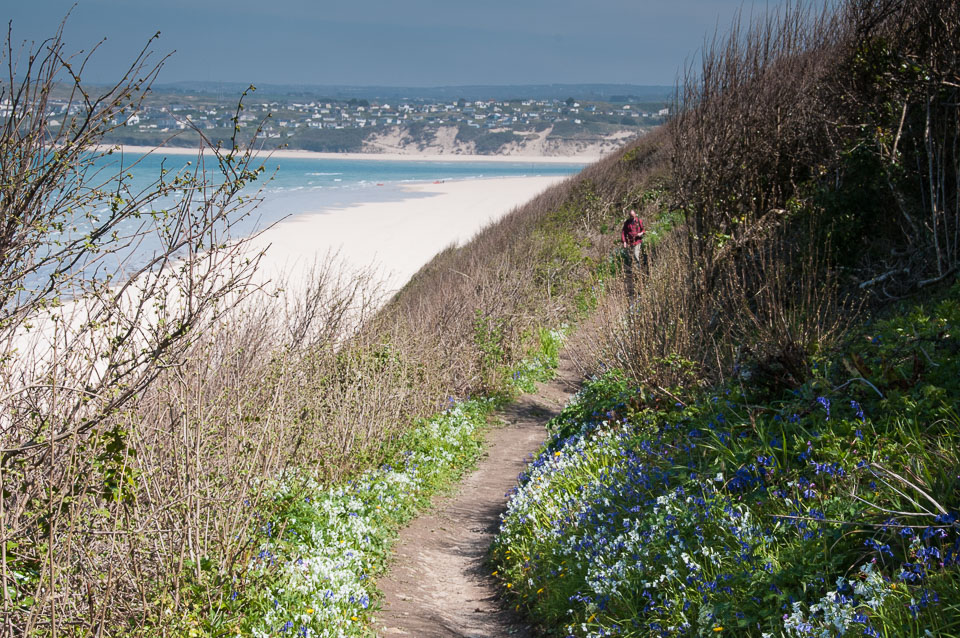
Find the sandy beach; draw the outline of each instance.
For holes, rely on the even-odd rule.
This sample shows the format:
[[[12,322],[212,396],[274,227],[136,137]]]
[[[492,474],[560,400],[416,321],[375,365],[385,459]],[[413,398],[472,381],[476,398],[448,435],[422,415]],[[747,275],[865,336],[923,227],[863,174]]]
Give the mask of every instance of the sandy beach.
[[[442,183],[412,184],[402,188],[412,196],[398,201],[367,202],[333,210],[307,211],[278,224],[251,240],[253,248],[267,248],[258,272],[258,279],[276,281],[286,275],[295,278],[329,253],[337,252],[347,267],[360,269],[372,266],[381,275],[388,290],[396,290],[437,253],[451,244],[466,242],[481,229],[566,177],[550,176],[546,177],[517,177],[447,181]]]
[[[267,220],[283,219],[248,240],[250,249],[265,252],[257,270],[255,282],[268,288],[282,283],[293,295],[313,266],[334,254],[346,270],[372,271],[387,293],[397,290],[438,252],[451,245],[466,243],[480,230],[551,186],[568,178],[569,174],[536,175],[534,168],[529,176],[489,177],[389,184],[374,196],[355,197],[351,192],[327,188],[314,192],[287,188],[285,192],[266,192],[260,207]],[[427,154],[421,155],[374,153],[318,153],[296,150],[279,150],[268,154],[273,158],[415,162],[503,162],[551,165],[584,165],[597,157],[494,156],[453,154],[447,155]],[[195,155],[198,150],[189,148],[125,146],[113,149],[130,154]]]
[[[344,160],[397,161],[454,162],[501,162],[551,164],[588,164],[602,159],[600,155],[545,156],[541,155],[481,155],[450,153],[446,154],[424,153],[327,153],[301,150],[282,149],[262,152],[261,156],[279,159],[290,158]],[[123,146],[99,145],[96,150],[104,151],[112,149],[134,154],[187,155],[197,155],[198,149],[189,147],[171,147]]]
[[[401,287],[438,252],[451,245],[466,242],[485,226],[497,220],[551,186],[564,180],[568,176],[544,176],[473,179],[403,185],[402,190],[408,196],[397,200],[359,202],[352,205],[306,210],[280,222],[248,240],[250,250],[265,250],[252,281],[270,291],[280,284],[294,299],[313,267],[335,252],[339,264],[345,272],[372,269],[383,293],[390,294]],[[87,306],[68,302],[54,313],[63,319],[57,323],[41,317],[31,330],[15,337],[15,349],[29,357],[34,366],[45,365],[56,351],[56,344],[67,337],[56,326],[81,327],[88,312]],[[136,309],[137,290],[146,286],[149,278],[142,285],[131,288],[120,305]],[[137,320],[144,330],[157,321],[154,312],[149,310]],[[96,350],[96,341],[84,345]],[[178,299],[175,289],[168,301]],[[260,303],[255,295],[249,299],[254,303]]]

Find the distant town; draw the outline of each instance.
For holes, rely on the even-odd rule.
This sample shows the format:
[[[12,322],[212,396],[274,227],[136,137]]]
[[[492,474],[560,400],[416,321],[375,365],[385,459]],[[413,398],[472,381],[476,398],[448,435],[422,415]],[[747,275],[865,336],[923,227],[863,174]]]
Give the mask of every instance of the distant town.
[[[237,110],[238,97],[232,98],[210,91],[161,90],[153,89],[138,112],[130,114],[105,140],[124,144],[189,146],[197,144],[200,134],[213,141],[231,139],[235,122],[240,141],[249,140],[258,130],[260,143],[269,148],[285,148],[329,152],[386,152],[568,155],[615,146],[663,122],[671,114],[666,97],[641,99],[630,95],[612,96],[605,100],[555,97],[478,99],[398,96],[387,98],[305,96],[301,95],[259,97],[256,92],[244,97],[242,109]],[[67,101],[62,98],[50,100],[50,126],[58,126],[67,115]]]

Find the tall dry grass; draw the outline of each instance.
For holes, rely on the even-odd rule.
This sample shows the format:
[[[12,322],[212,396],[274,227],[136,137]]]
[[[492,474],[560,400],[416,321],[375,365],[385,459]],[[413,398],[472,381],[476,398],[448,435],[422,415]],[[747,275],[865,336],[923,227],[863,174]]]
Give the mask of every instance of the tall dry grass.
[[[6,635],[48,634],[82,628],[84,634],[112,635],[148,624],[163,626],[164,614],[183,615],[185,604],[198,605],[198,597],[221,595],[215,585],[243,575],[256,507],[270,507],[262,501],[263,489],[292,470],[333,481],[384,453],[385,442],[399,435],[414,415],[426,413],[435,405],[437,388],[403,349],[402,334],[365,336],[358,330],[379,300],[376,286],[366,276],[344,276],[332,261],[317,268],[304,297],[290,300],[262,294],[194,328],[203,333],[185,350],[164,355],[150,381],[120,410],[109,411],[92,427],[67,429],[68,436],[46,438],[33,450],[9,458],[2,471],[4,631]],[[6,420],[18,428],[4,430],[4,448],[30,422],[45,433],[54,417],[68,424],[79,416],[69,402],[49,393],[37,404],[38,391],[28,388],[6,399]]]
[[[644,194],[667,179],[665,171],[664,134],[657,130],[630,144],[622,153],[616,153],[584,169],[580,174],[556,185],[477,234],[468,244],[443,251],[419,271],[388,305],[380,320],[407,327],[438,352],[454,354],[445,384],[461,393],[491,389],[483,343],[478,343],[478,325],[497,326],[501,363],[511,363],[522,355],[536,325],[555,325],[587,314],[599,293],[594,287],[594,278],[607,267],[612,249],[618,246],[624,207],[645,207]]]
[[[810,373],[813,357],[823,352],[853,319],[860,305],[902,295],[955,274],[958,209],[958,39],[960,16],[956,3],[943,1],[853,0],[835,7],[794,3],[757,19],[737,20],[727,34],[708,43],[699,66],[689,68],[678,89],[678,113],[662,135],[669,146],[669,206],[680,211],[685,222],[652,251],[650,272],[638,281],[625,280],[605,299],[581,350],[589,371],[603,364],[622,366],[650,387],[708,382],[732,375],[754,375],[754,386],[797,387]]]
[[[699,258],[709,271],[720,246],[753,231],[754,223],[787,208],[818,208],[824,223],[852,236],[867,230],[878,250],[866,245],[858,256],[848,252],[843,258],[866,273],[890,264],[884,252],[907,249],[924,253],[905,276],[907,287],[932,276],[940,277],[956,268],[957,208],[957,40],[960,24],[956,3],[943,0],[855,0],[815,10],[803,2],[791,3],[777,13],[749,22],[735,22],[729,34],[708,44],[698,69],[689,69],[678,95],[684,107],[671,123],[676,193],[698,237]]]
[[[689,228],[683,226],[671,232],[649,252],[650,268],[606,282],[606,292],[595,312],[570,347],[586,375],[619,368],[655,394],[673,396],[672,388],[697,386],[735,378],[774,390],[801,385],[808,377],[813,355],[841,335],[856,317],[857,306],[843,295],[825,250],[798,241],[777,230],[743,246],[737,259],[726,260],[714,273],[713,295],[702,296],[704,270],[689,261]]]

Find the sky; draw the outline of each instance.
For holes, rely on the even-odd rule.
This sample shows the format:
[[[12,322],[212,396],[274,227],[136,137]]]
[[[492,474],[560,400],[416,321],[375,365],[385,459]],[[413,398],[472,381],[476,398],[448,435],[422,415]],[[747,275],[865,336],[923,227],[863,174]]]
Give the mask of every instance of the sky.
[[[339,0],[78,0],[66,22],[64,39],[68,51],[86,50],[106,37],[83,74],[86,82],[103,83],[118,79],[130,61],[156,31],[161,35],[151,47],[156,60],[171,52],[157,80],[159,84],[187,81],[275,84],[431,87],[435,86],[602,83],[673,85],[683,65],[695,59],[706,38],[728,27],[738,10],[756,14],[783,4],[783,0]],[[53,34],[75,0],[0,0],[2,17],[12,21],[13,44],[37,44]]]

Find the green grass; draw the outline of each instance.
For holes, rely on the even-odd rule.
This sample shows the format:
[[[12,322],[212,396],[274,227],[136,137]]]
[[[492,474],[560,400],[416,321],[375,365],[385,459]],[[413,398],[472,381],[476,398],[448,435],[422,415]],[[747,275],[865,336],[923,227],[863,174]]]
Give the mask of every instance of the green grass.
[[[522,478],[493,548],[496,568],[516,606],[562,636],[650,636],[705,635],[798,636],[871,635],[889,636],[960,635],[960,521],[960,422],[956,407],[960,393],[960,284],[956,285],[936,301],[902,307],[883,320],[869,322],[818,363],[814,377],[799,389],[760,403],[746,383],[660,402],[613,370],[589,383],[553,423],[553,437]]]

